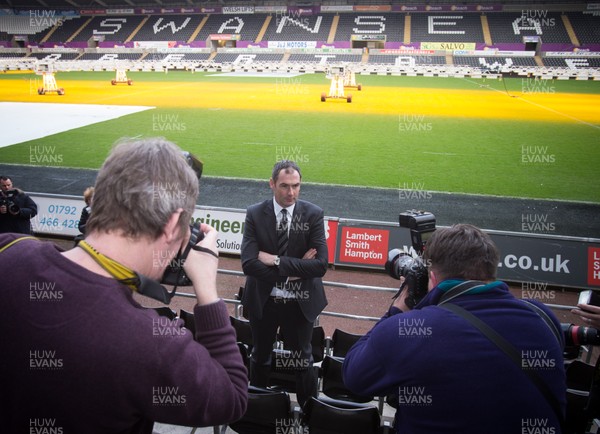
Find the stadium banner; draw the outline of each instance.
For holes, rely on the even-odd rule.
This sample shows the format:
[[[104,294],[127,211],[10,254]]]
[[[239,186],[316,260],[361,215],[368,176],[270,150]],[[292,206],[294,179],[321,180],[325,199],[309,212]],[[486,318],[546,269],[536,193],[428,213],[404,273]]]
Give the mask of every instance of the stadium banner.
[[[175,46],[173,41],[134,41],[134,48],[151,49],[167,49]]]
[[[482,5],[472,4],[467,5],[461,4],[427,5],[423,4],[421,5],[394,5],[391,9],[395,12],[499,12],[503,10],[503,6],[499,4]]]
[[[391,12],[392,8],[391,5],[358,5],[354,6],[354,12]]]
[[[476,43],[454,42],[421,42],[420,47],[423,50],[444,50],[448,51],[461,50],[476,50]]]
[[[337,6],[331,5],[332,6],[326,5],[321,5],[320,10],[322,12],[353,12],[355,8],[351,5],[335,5]]]
[[[74,17],[79,16],[78,11],[72,10],[58,10],[39,8],[31,8],[26,10],[12,11],[4,9],[0,9],[0,16],[5,15],[27,16],[33,19],[39,19],[43,18],[50,19],[56,17]]]
[[[310,15],[314,15],[319,13],[319,8],[315,6],[316,7],[288,7],[288,13],[290,17],[306,16]]]
[[[255,10],[253,6],[237,6],[233,7],[229,6],[230,7],[222,7],[222,14],[254,14],[254,10]]]
[[[78,225],[81,212],[86,205],[81,197],[61,195],[55,195],[40,193],[31,193],[30,197],[35,201],[38,207],[38,215],[31,220],[33,230],[35,234],[63,237],[74,237],[79,234]],[[217,207],[197,206],[192,215],[192,221],[205,223],[214,227],[219,233],[217,244],[218,252],[231,254],[240,255],[246,214],[246,210]],[[338,218],[325,217],[325,230],[329,252],[329,262],[333,264],[336,243]]]
[[[222,8],[220,7],[203,7],[199,9],[201,13],[210,14],[221,14],[222,12]]]
[[[254,12],[257,13],[270,13],[281,14],[285,14],[288,10],[287,6],[255,6],[254,8]]]
[[[236,41],[240,39],[240,35],[238,34],[212,34],[208,36],[210,40],[236,40]]]
[[[545,57],[556,57],[560,58],[579,57],[600,57],[600,52],[581,51],[579,50],[580,51],[570,52],[547,52],[545,53]]]
[[[600,289],[600,239],[595,239],[488,230],[488,233],[500,251],[500,261],[498,267],[498,278],[511,282],[536,282],[544,285],[594,289]],[[338,240],[334,265],[364,268],[383,269],[389,250],[396,248],[413,255],[417,254],[412,247],[410,230],[391,223],[340,219],[338,227]]]
[[[355,35],[351,35],[351,41],[372,41],[374,40],[379,41],[383,40],[384,42],[386,39],[386,35],[384,34],[367,34],[369,35],[361,34],[353,34]]]
[[[300,48],[305,49],[315,49],[317,46],[317,41],[268,41],[268,48],[287,49],[296,49]]]
[[[107,11],[104,9],[82,9],[84,10],[79,10],[79,15],[106,15]]]
[[[106,9],[106,14],[111,15],[133,15],[136,11],[132,8],[112,8],[110,9]]]
[[[600,289],[600,239],[561,236],[555,235],[487,230],[500,252],[500,262],[498,268],[498,278],[511,282],[534,282],[538,286],[557,286],[586,289]],[[325,227],[330,264],[367,269],[383,270],[389,249],[397,248],[413,255],[417,254],[412,247],[410,229],[400,227],[396,223],[370,221],[325,217]],[[79,234],[78,225],[80,214],[85,205],[82,197],[39,193],[30,193],[38,208],[38,215],[30,221],[35,234],[69,238]],[[240,255],[246,212],[242,209],[197,206],[191,219],[209,224],[219,232],[217,247],[221,253]]]

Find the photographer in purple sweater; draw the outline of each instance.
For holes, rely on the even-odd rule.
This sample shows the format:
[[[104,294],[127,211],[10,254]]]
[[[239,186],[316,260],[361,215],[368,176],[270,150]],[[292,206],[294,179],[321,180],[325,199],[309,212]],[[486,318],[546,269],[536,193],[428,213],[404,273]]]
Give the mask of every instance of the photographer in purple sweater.
[[[149,281],[157,285],[169,263],[190,240],[190,223],[198,192],[198,177],[178,147],[161,138],[117,143],[97,175],[94,198],[94,211],[87,223],[86,239],[70,251],[61,251],[54,244],[12,234],[0,235],[0,294],[4,311],[0,318],[0,345],[4,352],[0,360],[0,417],[3,433],[57,432],[64,434],[124,433],[151,433],[154,422],[191,426],[207,426],[227,423],[241,417],[245,413],[247,398],[247,373],[241,358],[225,304],[217,295],[216,280],[218,261],[216,250],[217,232],[207,224],[200,227],[203,238],[181,264],[192,284],[198,301],[194,309],[196,332],[195,339],[179,320],[171,321],[139,305],[132,297],[132,291],[141,291]]]
[[[427,243],[424,255],[425,297],[415,305],[415,295],[408,284],[385,315],[348,353],[343,366],[344,382],[349,389],[361,395],[388,396],[396,407],[395,429],[398,433],[503,434],[538,432],[560,434],[566,403],[566,387],[563,360],[563,337],[559,323],[550,310],[538,302],[519,300],[510,293],[506,284],[495,279],[500,254],[488,235],[472,225],[456,225],[448,228],[437,229]],[[405,280],[419,283],[422,279],[413,279],[408,272]],[[508,345],[503,350],[495,341]]]

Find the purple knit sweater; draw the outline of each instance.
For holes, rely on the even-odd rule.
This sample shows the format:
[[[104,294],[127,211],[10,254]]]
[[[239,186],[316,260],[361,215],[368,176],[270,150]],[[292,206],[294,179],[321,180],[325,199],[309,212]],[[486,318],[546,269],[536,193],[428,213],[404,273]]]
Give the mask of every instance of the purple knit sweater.
[[[196,340],[180,321],[171,321],[141,307],[132,297],[130,290],[115,280],[97,275],[66,259],[54,244],[35,240],[23,240],[0,253],[0,293],[3,309],[0,319],[0,346],[3,350],[0,359],[0,418],[3,430],[12,433],[53,432],[64,434],[123,433],[151,433],[153,421],[188,426],[207,426],[226,423],[240,418],[245,412],[247,396],[247,373],[242,361],[224,301],[195,308]],[[18,236],[4,233],[0,238],[0,248]]]

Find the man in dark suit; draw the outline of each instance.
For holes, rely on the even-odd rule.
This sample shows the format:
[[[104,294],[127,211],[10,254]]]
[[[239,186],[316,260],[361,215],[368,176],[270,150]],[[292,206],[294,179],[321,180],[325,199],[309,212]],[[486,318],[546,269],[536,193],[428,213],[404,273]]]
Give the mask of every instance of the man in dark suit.
[[[249,319],[253,335],[253,349],[250,359],[250,384],[260,387],[267,387],[271,364],[271,353],[279,326],[290,351],[290,360],[286,360],[285,366],[296,371],[296,389],[298,402],[301,406],[311,396],[316,396],[317,380],[312,367],[312,353],[311,340],[314,321],[327,304],[322,281],[328,265],[323,210],[314,204],[299,200],[301,177],[300,168],[292,161],[283,160],[275,164],[269,184],[274,197],[251,206],[247,210],[241,253],[242,268],[247,278],[242,298],[244,309]]]

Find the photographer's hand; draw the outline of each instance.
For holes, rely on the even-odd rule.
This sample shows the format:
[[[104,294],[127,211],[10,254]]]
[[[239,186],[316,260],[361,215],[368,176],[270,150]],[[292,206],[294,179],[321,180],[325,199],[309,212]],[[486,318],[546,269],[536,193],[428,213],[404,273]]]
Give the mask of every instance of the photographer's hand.
[[[398,297],[394,299],[392,306],[397,308],[403,312],[407,312],[407,311],[411,310],[406,304],[406,299],[408,296],[408,286],[405,286]],[[404,285],[405,278],[401,276],[400,280],[401,284],[400,286]]]
[[[192,282],[199,306],[216,302],[219,298],[217,291],[216,281],[218,265],[218,258],[208,253],[191,249],[183,265],[185,272]],[[216,253],[218,252],[216,244],[218,233],[214,228],[206,224],[202,224],[201,229],[204,234],[204,238],[197,245],[210,250]]]
[[[583,304],[578,304],[578,309],[573,309],[571,312],[581,317],[584,322],[586,326],[588,326],[600,329],[600,307],[598,306]]]

